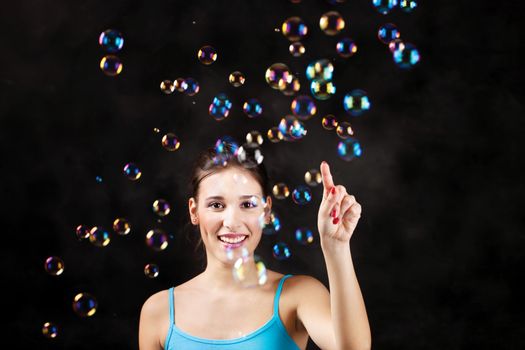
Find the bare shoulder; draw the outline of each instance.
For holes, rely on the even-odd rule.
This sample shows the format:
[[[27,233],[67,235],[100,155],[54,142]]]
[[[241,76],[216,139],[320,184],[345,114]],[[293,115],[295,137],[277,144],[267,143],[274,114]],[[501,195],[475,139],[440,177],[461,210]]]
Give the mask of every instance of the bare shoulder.
[[[165,313],[168,306],[169,301],[168,294],[168,290],[167,289],[158,292],[150,296],[144,303],[142,307],[142,312],[149,314],[156,314]]]
[[[312,293],[324,291],[327,291],[327,289],[323,283],[314,277],[307,275],[293,275],[293,277],[289,279],[289,282],[287,282],[287,287],[295,292],[294,293],[304,294],[305,292]]]

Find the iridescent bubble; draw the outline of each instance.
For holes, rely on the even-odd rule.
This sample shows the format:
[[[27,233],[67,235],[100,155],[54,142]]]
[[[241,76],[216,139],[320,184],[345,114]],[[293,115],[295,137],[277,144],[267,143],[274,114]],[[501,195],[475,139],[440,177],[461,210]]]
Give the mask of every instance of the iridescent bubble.
[[[336,132],[339,137],[343,139],[345,139],[349,137],[354,135],[354,132],[350,123],[345,121],[339,123],[336,129]]]
[[[297,41],[298,42],[294,42],[289,45],[289,51],[294,57],[298,57],[302,56],[305,52],[306,50],[303,44],[302,43]]]
[[[300,205],[304,205],[312,201],[312,195],[310,189],[310,188],[304,185],[299,185],[293,190],[292,195],[292,199],[295,203]]]
[[[280,142],[282,139],[283,141],[283,135],[281,131],[280,132],[279,127],[275,126],[270,128],[267,133],[267,136],[270,142],[275,143]]]
[[[298,243],[302,245],[307,245],[311,244],[314,240],[314,236],[312,232],[313,231],[308,228],[304,227],[300,227],[295,230],[295,238]]]
[[[242,286],[247,288],[260,286],[265,284],[267,280],[267,271],[265,266],[262,260],[258,256],[254,255],[250,255],[246,256],[243,256],[237,259],[234,264],[232,271],[234,280]]]
[[[332,36],[337,35],[345,26],[345,22],[340,13],[336,11],[329,11],[321,16],[319,23],[321,30],[326,34]]]
[[[63,260],[59,257],[55,256],[52,256],[47,258],[45,262],[44,267],[47,273],[54,276],[58,276],[62,274],[64,270],[64,264]]]
[[[126,177],[131,180],[134,181],[138,180],[141,176],[141,171],[136,164],[132,163],[128,163],[124,166],[123,170]]]
[[[95,178],[97,183],[101,183],[103,180],[101,176],[96,176],[96,178]]]
[[[198,83],[195,79],[191,78],[186,78],[182,84],[182,88],[186,95],[193,96],[199,92],[200,88],[200,87]]]
[[[99,247],[103,247],[107,246],[110,242],[110,236],[109,232],[105,229],[100,227],[94,226],[90,231],[89,240],[92,244]]]
[[[256,130],[252,130],[246,135],[246,139],[247,143],[256,143],[260,145],[262,145],[264,141],[263,137],[260,132]]]
[[[256,99],[254,98],[249,98],[243,105],[243,112],[250,118],[254,118],[258,117],[262,114],[263,110],[261,103]]]
[[[289,69],[285,64],[281,63],[275,63],[266,70],[265,77],[266,82],[269,84],[271,88],[278,90],[282,89],[280,86],[284,87],[286,83],[291,83],[293,78],[293,77]]]
[[[359,89],[355,89],[348,93],[344,96],[343,105],[346,112],[353,116],[358,116],[369,110],[371,105],[370,101],[365,91]]]
[[[144,273],[147,277],[152,278],[156,278],[159,274],[159,267],[157,264],[151,263],[144,266]]]
[[[391,53],[392,51],[392,53],[397,50],[403,50],[405,46],[404,42],[400,39],[395,39],[388,43],[388,46]]]
[[[333,114],[329,114],[322,118],[322,125],[324,129],[328,130],[332,130],[337,127],[338,123],[338,122]]]
[[[347,161],[351,161],[356,157],[360,157],[362,154],[362,150],[360,145],[358,141],[354,138],[347,138],[347,139],[340,141],[337,148],[338,154],[343,160]]]
[[[285,242],[278,242],[273,246],[272,251],[273,257],[277,259],[278,260],[285,260],[291,257],[291,251],[288,246]]]
[[[291,106],[291,110],[293,114],[297,117],[302,120],[308,120],[316,114],[317,110],[315,103],[312,98],[306,95],[300,95],[293,99]]]
[[[282,33],[288,40],[293,41],[297,41],[305,38],[308,32],[308,28],[304,21],[300,18],[295,16],[287,19],[283,22],[282,27]]]
[[[405,12],[412,12],[417,6],[417,1],[415,0],[400,0],[399,3],[399,7]]]
[[[215,120],[219,121],[223,120],[228,116],[232,106],[232,104],[227,95],[223,93],[221,93],[214,97],[212,102],[209,107],[209,113]]]
[[[154,129],[153,127],[153,131],[156,133],[159,133],[160,131],[160,129],[155,127]]]
[[[237,156],[238,161],[245,167],[250,168],[256,167],[263,162],[264,157],[261,150],[259,144],[255,143],[245,143],[238,149]]]
[[[217,57],[217,53],[215,49],[211,46],[207,45],[200,48],[197,55],[200,62],[206,65],[209,65],[216,61]]]
[[[238,143],[231,137],[226,135],[221,137],[216,140],[214,148],[215,154],[213,158],[213,165],[219,165],[226,166],[228,162],[233,156],[237,156],[238,151],[239,147]]]
[[[124,218],[118,218],[114,220],[113,225],[113,231],[119,235],[128,235],[131,230],[131,226],[128,220]]]
[[[175,84],[170,80],[163,80],[160,84],[160,88],[162,92],[166,94],[170,94],[174,92],[175,88]]]
[[[165,250],[168,245],[168,236],[163,230],[159,229],[151,229],[146,235],[146,244],[151,248],[156,251],[160,251]]]
[[[278,126],[279,130],[282,134],[285,140],[289,140],[289,138],[296,139],[300,138],[306,135],[306,131],[303,126],[296,117],[291,115],[288,115],[282,118]]]
[[[108,29],[100,34],[99,39],[99,43],[103,49],[110,53],[114,53],[122,49],[124,43],[124,39],[122,35],[118,30]]]
[[[311,92],[314,97],[319,100],[325,100],[329,98],[335,94],[336,90],[336,88],[332,81],[328,81],[321,79],[313,79],[310,85]]]
[[[155,214],[159,216],[163,217],[169,214],[171,209],[170,210],[170,205],[166,200],[162,199],[158,199],[153,202],[152,209]]]
[[[73,304],[73,309],[75,313],[79,316],[84,317],[89,317],[94,315],[97,309],[98,303],[94,296],[88,293],[79,293],[74,297]]]
[[[299,79],[294,76],[292,76],[292,81],[289,83],[283,80],[281,80],[280,85],[280,89],[282,93],[286,96],[291,96],[295,94],[299,91],[301,86],[300,83]]]
[[[238,87],[243,85],[245,81],[245,77],[242,72],[236,71],[229,75],[229,81],[234,87]]]
[[[394,61],[400,68],[405,69],[409,69],[416,65],[420,60],[420,55],[418,50],[413,44],[409,43],[405,43],[401,48],[401,46],[393,52],[393,57]]]
[[[389,12],[396,6],[397,6],[398,0],[372,0],[372,3],[376,10],[382,14],[385,15]]]
[[[316,79],[322,79],[327,81],[331,81],[333,76],[334,68],[333,64],[327,59],[321,59],[312,62],[307,66],[306,73],[307,79],[311,80]]]
[[[341,38],[336,45],[336,50],[340,57],[347,58],[353,56],[357,51],[357,46],[353,40],[349,38]]]
[[[274,185],[272,189],[272,192],[275,198],[280,200],[284,199],[288,197],[290,193],[288,186],[284,183],[283,182],[279,182]]]
[[[171,133],[166,133],[162,138],[161,143],[164,148],[168,151],[173,151],[178,150],[180,146],[180,142],[178,138],[175,134]]]
[[[391,23],[387,23],[385,24],[380,26],[378,30],[378,35],[377,33],[378,38],[382,43],[387,44],[396,39],[399,39],[401,35],[400,32],[395,24]]]
[[[45,322],[42,328],[42,332],[45,337],[50,339],[55,338],[58,334],[58,329],[57,325],[51,322]]]
[[[314,168],[307,171],[304,176],[305,181],[309,186],[314,187],[322,183],[322,175],[319,170]]]
[[[101,69],[104,73],[105,74],[109,76],[115,76],[121,73],[122,69],[123,69],[123,65],[119,57],[118,57],[114,55],[105,55],[101,60],[99,65]]]
[[[250,254],[247,248],[243,245],[242,246],[234,248],[228,247],[226,249],[226,256],[229,261],[234,262],[238,260],[238,259],[242,257],[247,258]]]
[[[182,78],[178,78],[173,82],[174,86],[175,90],[176,90],[179,92],[184,92],[187,87],[187,85],[185,81],[186,80]]]
[[[78,239],[79,240],[83,240],[88,238],[90,233],[90,229],[88,226],[84,225],[78,225],[75,230],[76,236]]]
[[[263,234],[267,235],[271,235],[275,234],[280,230],[281,226],[280,220],[276,213],[273,210],[270,215],[270,221],[269,223],[264,225],[263,228]]]

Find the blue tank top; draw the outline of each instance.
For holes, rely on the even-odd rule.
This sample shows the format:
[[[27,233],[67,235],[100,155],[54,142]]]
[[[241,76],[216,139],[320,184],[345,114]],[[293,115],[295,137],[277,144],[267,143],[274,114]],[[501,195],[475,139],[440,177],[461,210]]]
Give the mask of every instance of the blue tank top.
[[[294,341],[290,336],[280,318],[278,313],[279,299],[284,281],[292,275],[285,275],[280,280],[276,294],[274,298],[273,315],[265,324],[256,330],[242,337],[231,339],[210,339],[195,337],[183,331],[176,326],[174,322],[174,307],[173,296],[174,288],[169,288],[170,325],[164,346],[166,350],[236,350],[300,350]]]

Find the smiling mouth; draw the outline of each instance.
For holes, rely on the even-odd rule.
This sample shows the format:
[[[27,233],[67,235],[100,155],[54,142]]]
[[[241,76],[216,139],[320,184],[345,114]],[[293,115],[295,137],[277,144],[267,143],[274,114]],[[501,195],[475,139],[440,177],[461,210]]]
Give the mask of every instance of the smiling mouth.
[[[219,241],[228,247],[237,247],[242,245],[243,243],[249,237],[246,235],[238,235],[232,236],[224,235],[218,237]]]

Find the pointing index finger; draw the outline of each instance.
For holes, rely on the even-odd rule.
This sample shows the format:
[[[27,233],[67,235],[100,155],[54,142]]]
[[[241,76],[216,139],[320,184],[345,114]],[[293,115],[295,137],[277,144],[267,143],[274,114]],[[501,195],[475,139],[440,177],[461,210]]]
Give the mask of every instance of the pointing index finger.
[[[321,164],[320,168],[321,172],[325,196],[327,195],[329,190],[331,190],[334,185],[333,180],[328,163],[324,160]]]

